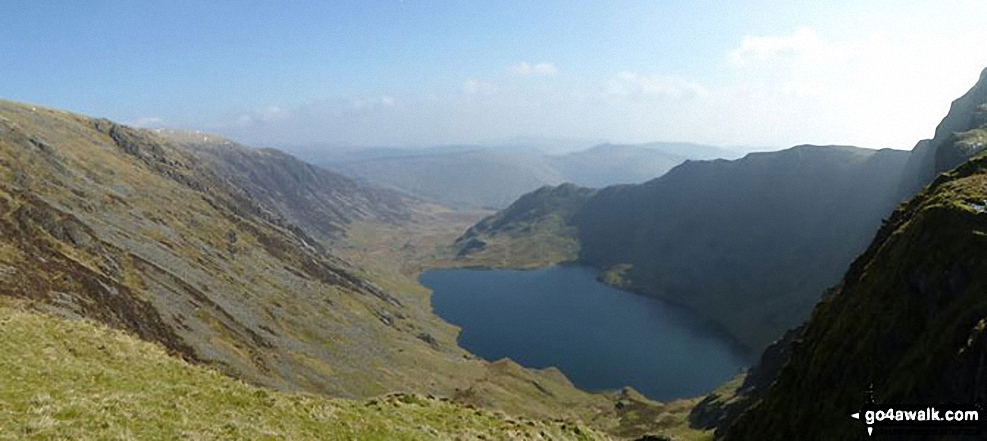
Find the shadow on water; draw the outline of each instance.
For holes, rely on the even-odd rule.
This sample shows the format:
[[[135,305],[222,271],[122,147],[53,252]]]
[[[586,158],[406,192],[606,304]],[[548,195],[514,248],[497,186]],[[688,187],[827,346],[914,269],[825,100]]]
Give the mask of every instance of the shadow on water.
[[[576,266],[556,266],[537,270],[467,269],[447,269],[428,271],[422,274],[420,282],[433,290],[432,306],[440,317],[462,328],[458,344],[489,361],[508,357],[527,367],[538,368],[557,366],[577,387],[593,391],[616,389],[630,385],[652,399],[667,400],[703,395],[738,373],[753,361],[753,356],[718,328],[705,323],[685,308],[664,301],[619,290],[599,282],[595,269]]]

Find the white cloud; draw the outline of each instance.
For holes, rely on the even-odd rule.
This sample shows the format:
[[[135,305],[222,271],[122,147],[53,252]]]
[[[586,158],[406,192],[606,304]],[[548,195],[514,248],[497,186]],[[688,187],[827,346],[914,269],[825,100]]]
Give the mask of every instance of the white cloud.
[[[139,127],[148,128],[160,128],[164,126],[165,122],[162,118],[158,117],[144,117],[134,120],[131,125]]]
[[[808,28],[801,28],[791,35],[785,36],[746,36],[743,40],[741,46],[732,51],[728,56],[729,61],[734,65],[743,66],[753,62],[779,57],[802,57],[807,56],[816,57],[831,51],[814,31]]]
[[[707,90],[701,85],[695,82],[671,76],[655,75],[648,75],[625,71],[620,73],[604,84],[605,93],[611,96],[627,98],[644,97],[686,98],[704,96],[708,94]]]
[[[531,76],[552,76],[558,73],[557,67],[553,63],[544,62],[532,65],[526,62],[522,62],[509,67],[509,71],[515,75],[524,77]]]
[[[281,107],[277,106],[269,106],[260,112],[261,117],[266,120],[273,120],[283,118],[285,115],[285,111]]]
[[[467,79],[464,83],[462,89],[463,93],[470,95],[493,95],[496,91],[496,87],[493,83],[472,79]]]
[[[373,97],[375,96],[352,98],[350,102],[351,107],[356,110],[363,111],[384,108],[392,108],[396,106],[396,101],[394,97],[390,95],[382,95],[384,96]]]
[[[980,46],[987,36],[987,30],[911,29],[907,32],[876,32],[848,39],[845,34],[825,35],[808,28],[802,28],[790,34],[777,36],[746,36],[738,47],[726,55],[726,65],[736,78],[723,86],[743,115],[775,115],[777,122],[787,124],[778,132],[790,141],[846,143],[874,147],[909,148],[921,138],[932,136],[935,126],[948,110],[949,101],[958,97],[973,85],[979,72],[987,63],[987,55]],[[763,121],[751,121],[747,131]],[[764,128],[759,136],[771,136]],[[779,113],[786,110],[789,116]]]
[[[241,114],[236,120],[238,125],[244,126],[263,125],[290,117],[289,113],[279,106],[275,105],[271,105],[260,109],[256,109],[247,113]]]

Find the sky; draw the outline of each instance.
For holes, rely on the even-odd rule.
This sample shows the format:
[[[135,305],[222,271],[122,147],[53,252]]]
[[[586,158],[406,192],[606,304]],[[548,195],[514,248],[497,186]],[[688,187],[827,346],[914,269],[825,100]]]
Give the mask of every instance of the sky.
[[[952,101],[971,87],[987,64],[987,0],[836,0],[664,1],[512,0],[196,1],[4,1],[0,2],[0,98],[54,107],[142,126],[203,130],[261,146],[410,146],[497,142],[523,137],[606,140],[616,142],[685,141],[726,145],[783,147],[806,143],[909,149],[920,139],[930,137]]]

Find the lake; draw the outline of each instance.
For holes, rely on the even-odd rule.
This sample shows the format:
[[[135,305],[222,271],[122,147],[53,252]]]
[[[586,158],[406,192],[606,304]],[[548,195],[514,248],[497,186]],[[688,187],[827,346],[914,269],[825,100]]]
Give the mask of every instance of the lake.
[[[750,364],[753,358],[718,330],[706,325],[687,309],[659,300],[615,289],[598,281],[596,270],[577,266],[555,266],[536,270],[499,270],[445,269],[422,273],[421,283],[433,290],[432,305],[437,315],[462,328],[459,345],[490,362],[506,357],[530,368],[557,367],[578,387],[589,391],[611,390],[630,385],[651,399],[664,400],[698,396],[711,391]]]

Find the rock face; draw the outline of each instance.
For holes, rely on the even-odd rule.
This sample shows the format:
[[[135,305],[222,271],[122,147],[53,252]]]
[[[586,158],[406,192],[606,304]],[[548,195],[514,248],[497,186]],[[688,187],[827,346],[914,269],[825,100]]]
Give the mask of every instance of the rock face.
[[[372,343],[394,341],[389,332],[404,332],[412,342],[422,329],[400,321],[393,326],[365,326],[362,311],[387,311],[395,317],[408,316],[401,302],[375,286],[296,225],[277,202],[289,205],[309,195],[339,213],[334,229],[352,217],[400,213],[400,203],[376,205],[346,179],[333,181],[316,170],[301,168],[297,181],[312,181],[313,191],[305,196],[272,194],[255,198],[256,186],[238,186],[237,162],[218,173],[203,160],[204,155],[150,132],[57,111],[0,101],[0,261],[0,295],[28,299],[37,308],[68,316],[94,319],[158,343],[187,359],[215,366],[227,373],[251,382],[286,389],[300,389],[344,395],[365,395],[373,373],[361,373],[364,362],[384,359]],[[229,154],[257,162],[249,167],[272,170],[269,175],[251,177],[280,179],[295,171],[283,157],[265,161],[258,151],[233,151]],[[351,370],[350,380],[324,375],[329,370]],[[314,182],[331,186],[315,193]],[[356,211],[360,203],[376,210]],[[319,194],[335,194],[336,199],[320,198]],[[341,353],[349,354],[349,362],[338,358]]]
[[[276,150],[249,148],[221,138],[176,132],[162,133],[194,155],[212,171],[246,192],[248,197],[260,205],[269,213],[283,214],[286,222],[300,227],[324,240],[336,240],[345,233],[346,226],[354,221],[403,222],[410,218],[413,201],[393,191],[361,186],[348,178],[302,161]]]
[[[864,427],[846,416],[865,402],[867,389],[873,385],[877,403],[982,403],[987,393],[987,339],[983,338],[987,323],[987,255],[987,216],[972,205],[987,198],[987,158],[976,158],[937,178],[926,190],[894,212],[865,253],[854,262],[837,292],[819,304],[808,323],[792,343],[791,355],[779,373],[748,410],[720,433],[725,439],[790,439],[810,433],[817,439],[858,439]]]
[[[715,413],[718,439],[787,439],[812,433],[812,439],[858,439],[864,428],[844,416],[861,407],[871,386],[877,403],[982,403],[987,396],[987,339],[983,336],[987,325],[987,271],[985,251],[987,232],[987,157],[981,154],[986,143],[984,105],[987,101],[987,69],[976,86],[955,102],[933,139],[920,142],[912,154],[903,181],[903,190],[927,187],[897,209],[883,225],[866,252],[853,263],[839,286],[817,306],[810,320],[774,346],[787,348],[778,358],[766,351],[764,358],[780,359],[780,369],[751,371],[752,386],[729,412]],[[711,414],[707,406],[694,412],[702,417]]]
[[[879,226],[882,217],[896,205],[896,192],[909,152],[834,146],[799,146],[784,151],[750,154],[740,160],[688,161],[663,176],[643,184],[615,186],[559,200],[562,191],[540,190],[518,200],[513,206],[479,223],[463,237],[492,241],[504,235],[513,235],[517,244],[544,242],[545,231],[530,226],[561,224],[552,231],[573,237],[578,261],[606,270],[621,268],[623,282],[636,291],[673,300],[722,325],[748,347],[759,350],[805,319],[823,291],[837,282],[854,255],[862,251]]]
[[[724,430],[754,403],[761,399],[767,389],[789,359],[795,338],[802,332],[803,326],[789,331],[780,339],[766,348],[757,364],[747,372],[740,385],[733,390],[722,395],[715,392],[704,397],[690,412],[689,421],[691,427],[703,430]]]
[[[903,199],[915,194],[938,175],[957,166],[983,150],[987,144],[987,140],[982,132],[978,133],[977,128],[982,127],[987,121],[987,110],[984,106],[987,101],[987,69],[985,69],[976,85],[965,94],[953,102],[949,112],[938,126],[933,139],[920,141],[913,150],[901,186],[900,193]]]

